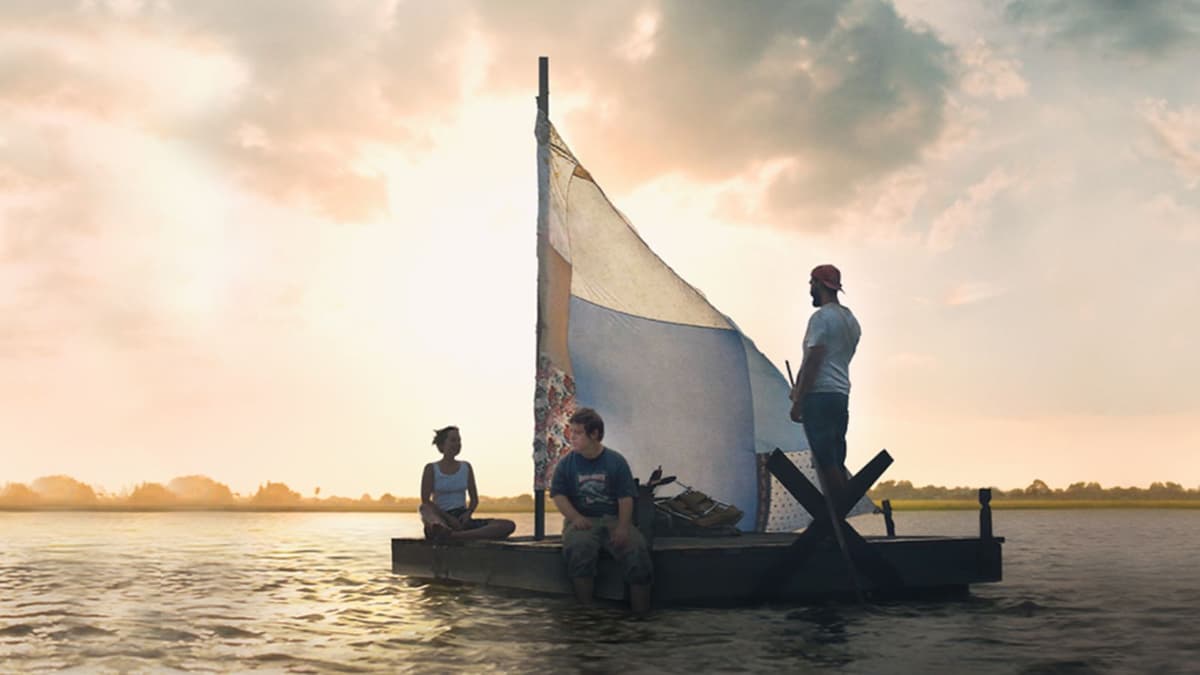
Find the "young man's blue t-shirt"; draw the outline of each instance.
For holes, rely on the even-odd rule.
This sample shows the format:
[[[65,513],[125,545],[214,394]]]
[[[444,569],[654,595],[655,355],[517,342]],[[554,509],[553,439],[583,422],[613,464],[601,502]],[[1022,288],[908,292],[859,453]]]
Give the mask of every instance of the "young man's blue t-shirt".
[[[619,514],[617,500],[624,497],[635,497],[636,490],[630,468],[624,457],[614,450],[604,447],[600,455],[590,460],[575,452],[570,452],[559,460],[552,479],[550,493],[551,497],[559,495],[567,496],[573,507],[583,516],[590,517]]]

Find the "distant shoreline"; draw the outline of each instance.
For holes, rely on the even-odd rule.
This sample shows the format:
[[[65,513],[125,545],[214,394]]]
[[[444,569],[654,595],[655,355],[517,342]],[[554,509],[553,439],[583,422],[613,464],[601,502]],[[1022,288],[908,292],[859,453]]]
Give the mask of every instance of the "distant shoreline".
[[[215,505],[197,506],[159,505],[155,506],[137,505],[32,505],[25,506],[0,505],[0,512],[112,512],[116,513],[167,512],[192,512],[299,513],[408,513],[415,514],[419,511],[416,506],[377,507],[364,505],[360,506],[282,505],[263,506],[259,505]],[[482,507],[475,512],[479,514],[534,513],[533,509],[513,508],[489,509]]]
[[[1044,510],[1079,509],[1083,510],[1102,509],[1200,509],[1200,500],[1193,499],[1009,499],[993,499],[990,504],[993,510]],[[979,511],[980,507],[978,500],[962,499],[889,499],[894,511],[969,510]],[[883,500],[874,500],[880,506]]]
[[[110,504],[85,506],[81,505],[0,505],[0,512],[77,512],[144,513],[189,512],[238,513],[383,513],[416,514],[416,506],[400,505],[392,507],[360,505],[329,506],[315,505],[274,506],[252,505],[196,506],[140,506]],[[1081,510],[1108,509],[1200,509],[1200,499],[1104,499],[1100,500],[1070,499],[992,499],[991,506],[993,510]],[[981,508],[977,500],[961,499],[889,499],[892,509],[897,512],[930,511],[977,511]],[[518,514],[533,513],[533,508],[489,508],[482,504],[477,514]],[[882,505],[882,500],[874,499],[877,505]]]

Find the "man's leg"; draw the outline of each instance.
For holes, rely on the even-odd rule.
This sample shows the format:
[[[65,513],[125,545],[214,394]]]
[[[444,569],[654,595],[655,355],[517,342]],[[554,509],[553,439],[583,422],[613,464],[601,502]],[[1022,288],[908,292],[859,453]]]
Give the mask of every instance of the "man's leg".
[[[578,530],[567,520],[563,532],[563,554],[566,561],[568,576],[571,580],[576,598],[581,604],[591,604],[593,597],[597,558],[602,545],[599,534],[604,532],[603,527],[597,527],[597,523],[593,520],[593,528],[586,530]]]
[[[577,601],[583,605],[589,605],[593,602],[594,596],[594,577],[572,577],[573,590]]]
[[[805,397],[803,404],[805,432],[817,466],[822,489],[828,492],[835,505],[839,502],[846,490],[847,482],[844,464],[846,455],[845,436],[848,424],[846,397],[837,394],[815,393]]]
[[[636,526],[631,526],[628,541],[623,551],[613,549],[610,538],[605,538],[604,545],[611,555],[621,563],[625,578],[630,586],[630,596],[631,610],[636,614],[645,614],[650,611],[653,571],[652,558],[646,540]]]

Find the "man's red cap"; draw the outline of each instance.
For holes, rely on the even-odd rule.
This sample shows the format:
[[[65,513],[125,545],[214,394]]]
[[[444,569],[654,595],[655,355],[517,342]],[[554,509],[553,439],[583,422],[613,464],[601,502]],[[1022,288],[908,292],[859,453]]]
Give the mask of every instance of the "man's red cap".
[[[812,270],[811,277],[812,279],[820,282],[828,288],[837,291],[842,291],[841,278],[841,274],[837,267],[829,264],[824,264],[816,267]]]

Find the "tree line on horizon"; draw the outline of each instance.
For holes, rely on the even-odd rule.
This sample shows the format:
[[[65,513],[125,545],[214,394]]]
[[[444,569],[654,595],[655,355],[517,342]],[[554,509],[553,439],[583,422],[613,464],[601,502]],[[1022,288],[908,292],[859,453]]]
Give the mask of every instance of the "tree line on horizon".
[[[993,499],[1082,500],[1136,500],[1140,499],[1171,500],[1200,499],[1200,488],[1187,488],[1176,482],[1154,482],[1148,487],[1114,487],[1106,488],[1096,482],[1075,482],[1064,488],[1053,488],[1040,479],[1035,479],[1028,487],[1007,490],[991,487]],[[908,480],[893,481],[889,480],[877,483],[867,494],[875,501],[886,499],[893,500],[978,500],[979,489],[969,487],[915,486]]]
[[[320,497],[320,488],[315,488],[312,496],[306,497],[281,482],[267,482],[259,485],[254,493],[245,495],[234,492],[226,485],[206,476],[196,475],[177,477],[166,484],[145,482],[117,493],[109,493],[65,475],[40,477],[29,484],[8,482],[0,490],[0,508],[96,508],[167,509],[171,508],[343,510],[416,511],[420,502],[419,497],[399,497],[386,492],[375,499],[366,492],[357,499],[338,496]],[[507,510],[521,511],[533,509],[531,494],[513,497],[480,496],[481,508],[492,511]]]
[[[65,475],[41,477],[29,484],[8,482],[0,490],[0,508],[191,509],[272,510],[417,511],[419,498],[383,494],[376,498],[366,493],[356,499],[338,496],[321,497],[319,486],[308,498],[282,482],[264,482],[251,494],[237,494],[225,484],[203,475],[182,476],[165,483],[144,482],[117,493],[109,493]],[[1200,500],[1200,488],[1187,488],[1176,482],[1154,482],[1148,487],[1103,487],[1097,482],[1075,482],[1064,488],[1052,488],[1039,478],[1025,488],[1006,490],[992,487],[993,499],[1082,500]],[[872,500],[976,500],[979,489],[970,487],[915,486],[908,480],[878,482],[867,494]],[[533,510],[533,496],[529,493],[507,497],[481,496],[481,509],[494,512],[503,511],[521,512]]]

